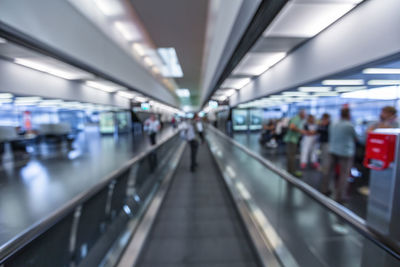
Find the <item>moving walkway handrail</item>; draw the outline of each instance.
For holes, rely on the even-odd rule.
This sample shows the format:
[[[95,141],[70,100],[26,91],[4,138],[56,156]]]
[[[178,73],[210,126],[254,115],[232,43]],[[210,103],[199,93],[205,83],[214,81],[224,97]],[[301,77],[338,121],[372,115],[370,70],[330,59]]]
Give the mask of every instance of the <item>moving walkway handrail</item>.
[[[351,225],[360,233],[365,237],[373,242],[388,253],[400,261],[400,246],[390,239],[367,226],[366,221],[348,209],[322,194],[317,190],[306,183],[291,175],[287,172],[279,168],[271,162],[260,155],[252,151],[243,145],[234,140],[213,126],[209,126],[208,128],[246,153],[282,177],[291,184],[295,186],[307,194]]]
[[[179,132],[174,132],[172,135],[165,138],[149,149],[135,156],[118,169],[109,174],[96,185],[72,198],[66,205],[55,211],[45,218],[39,221],[2,245],[0,247],[0,261],[10,256],[24,247],[49,229],[80,205],[100,191],[110,183],[114,179],[120,175],[134,164],[142,159],[176,136]]]

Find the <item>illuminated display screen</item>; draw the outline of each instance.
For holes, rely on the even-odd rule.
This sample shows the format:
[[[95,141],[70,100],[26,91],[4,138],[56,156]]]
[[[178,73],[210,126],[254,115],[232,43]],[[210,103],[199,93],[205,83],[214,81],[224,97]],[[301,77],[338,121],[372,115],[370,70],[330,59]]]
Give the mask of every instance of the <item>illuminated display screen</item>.
[[[100,113],[100,132],[104,134],[111,134],[115,132],[115,126],[114,117],[114,113],[110,112],[102,112],[104,113]]]

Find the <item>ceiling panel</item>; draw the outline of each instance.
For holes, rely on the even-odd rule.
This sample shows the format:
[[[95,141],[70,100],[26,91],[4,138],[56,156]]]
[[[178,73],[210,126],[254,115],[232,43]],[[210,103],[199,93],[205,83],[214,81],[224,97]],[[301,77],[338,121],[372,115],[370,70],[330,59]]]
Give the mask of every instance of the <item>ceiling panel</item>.
[[[294,47],[298,45],[302,42],[306,40],[306,38],[286,37],[267,37],[269,38],[261,37],[256,43],[253,47],[251,51],[252,52],[286,52],[290,50]]]
[[[183,78],[179,78],[175,79],[179,87],[184,88],[188,88],[191,92],[191,98],[194,102],[198,101],[197,96],[199,96],[200,82],[205,39],[206,21],[207,23],[208,0],[198,0],[194,1],[180,0],[170,0],[166,1],[152,0],[130,0],[133,6],[149,34],[157,47],[174,47],[175,49],[184,74]]]

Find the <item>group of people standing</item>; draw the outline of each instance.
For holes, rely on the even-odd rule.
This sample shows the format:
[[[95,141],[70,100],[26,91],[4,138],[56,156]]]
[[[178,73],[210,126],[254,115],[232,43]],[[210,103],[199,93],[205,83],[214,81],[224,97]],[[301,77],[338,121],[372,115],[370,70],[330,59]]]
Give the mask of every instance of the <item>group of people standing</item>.
[[[297,167],[296,155],[300,147],[300,168],[305,169],[310,161],[312,166],[322,172],[322,179],[320,189],[321,192],[327,195],[331,194],[330,184],[333,176],[337,174],[334,193],[335,200],[340,203],[345,202],[348,183],[348,179],[353,163],[358,137],[351,121],[351,115],[349,106],[343,106],[340,111],[340,117],[337,122],[331,123],[330,115],[326,113],[322,115],[317,125],[314,115],[306,115],[305,110],[300,110],[297,115],[289,121],[288,130],[283,140],[286,144],[287,166],[288,172],[297,177],[302,177],[302,172]],[[372,125],[367,131],[368,132],[378,128],[397,128],[398,124],[396,114],[396,108],[387,106],[382,109],[379,122]]]

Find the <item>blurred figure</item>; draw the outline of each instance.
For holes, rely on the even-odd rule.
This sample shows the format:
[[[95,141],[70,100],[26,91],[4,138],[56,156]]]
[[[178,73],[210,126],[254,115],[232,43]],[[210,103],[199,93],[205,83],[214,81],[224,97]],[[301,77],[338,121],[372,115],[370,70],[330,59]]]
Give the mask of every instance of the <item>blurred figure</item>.
[[[196,120],[189,121],[191,122],[186,123],[186,128],[185,133],[186,131],[186,138],[189,143],[191,152],[191,157],[190,172],[194,172],[197,166],[197,162],[196,157],[197,159],[197,153],[199,144],[197,136],[196,124]]]
[[[176,120],[174,116],[173,116],[171,120],[171,124],[174,130],[175,128],[176,130],[177,125],[176,124]]]
[[[204,137],[204,129],[203,124],[200,117],[196,114],[194,120],[195,120],[195,124],[198,135],[200,136],[201,142],[203,144],[205,140]]]
[[[304,123],[303,132],[303,137],[301,143],[301,154],[300,163],[301,169],[305,169],[307,166],[308,162],[310,158],[314,168],[318,169],[319,167],[318,159],[317,154],[317,147],[316,149],[317,141],[317,126],[315,122],[315,117],[312,115],[308,115],[307,118],[305,125]]]
[[[368,128],[367,132],[370,132],[378,128],[399,128],[399,123],[396,116],[397,112],[396,108],[392,106],[386,106],[382,108],[380,115],[380,121],[376,123],[375,123],[370,127]]]
[[[178,126],[178,130],[180,131],[180,135],[181,139],[187,140],[186,139],[186,133],[188,126],[187,119],[185,118],[183,119],[182,119]]]
[[[322,172],[325,172],[328,166],[329,146],[328,148],[329,134],[330,116],[328,113],[324,113],[321,118],[320,122],[318,126],[319,141],[321,154]]]
[[[262,146],[266,145],[270,144],[269,143],[272,139],[274,137],[275,125],[273,120],[269,120],[268,123],[263,125],[263,128],[260,136],[259,141]]]
[[[150,138],[150,141],[151,145],[155,145],[156,143],[156,135],[160,129],[161,127],[160,123],[156,117],[155,115],[151,115],[145,122],[144,125]]]
[[[355,149],[356,133],[354,128],[350,121],[350,108],[342,108],[340,114],[340,120],[329,127],[329,154],[327,168],[324,172],[321,188],[321,192],[329,196],[330,192],[329,187],[332,175],[335,173],[335,169],[338,164],[339,168],[339,176],[337,184],[335,188],[335,200],[339,203],[344,203],[345,195],[347,191],[348,179],[353,162],[353,158],[355,153]]]
[[[287,171],[293,175],[299,177],[303,174],[300,171],[296,170],[296,157],[298,148],[298,144],[301,136],[303,132],[302,127],[303,129],[303,121],[305,117],[305,110],[300,110],[297,115],[290,120],[288,126],[289,124],[288,130],[284,138],[284,142],[286,143],[287,165]]]

